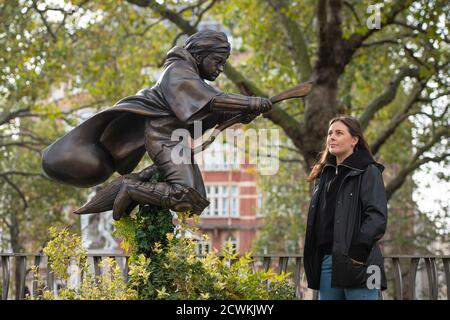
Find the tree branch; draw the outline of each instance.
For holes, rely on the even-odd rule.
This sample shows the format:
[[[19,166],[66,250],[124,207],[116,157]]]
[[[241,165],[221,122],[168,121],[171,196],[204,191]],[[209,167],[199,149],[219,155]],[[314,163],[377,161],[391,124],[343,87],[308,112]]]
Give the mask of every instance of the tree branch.
[[[410,37],[412,38],[418,36],[413,33],[408,32],[408,33],[401,34],[397,35],[394,37],[390,38],[386,38],[372,41],[373,42],[365,42],[361,44],[361,48],[366,48],[375,46],[379,45],[390,44],[397,45],[401,44],[401,39],[409,38]]]
[[[32,2],[32,6],[39,15],[44,25],[51,37],[54,43],[55,41],[56,43],[57,38],[51,27],[48,23],[44,15],[44,11],[38,9],[36,1],[33,0]]]
[[[343,40],[347,42],[347,45],[353,52],[359,48],[363,43],[367,39],[373,34],[385,28],[385,27],[394,23],[396,18],[399,14],[407,9],[413,2],[413,0],[397,0],[393,2],[390,11],[383,15],[382,15],[380,23],[380,29],[372,28],[374,29],[367,29],[366,33],[359,34],[361,33],[355,33],[350,36],[348,40]]]
[[[317,13],[318,45],[318,63],[326,58],[330,51],[329,46],[327,32],[327,0],[319,0],[317,4]]]
[[[426,62],[424,62],[418,58],[414,56],[414,54],[413,50],[409,48],[405,45],[402,46],[405,51],[410,58],[416,62],[416,64],[421,65],[425,67],[427,67],[425,63]]]
[[[5,124],[19,116],[25,113],[28,113],[30,109],[28,106],[27,108],[23,108],[12,112],[6,112],[3,114],[2,115],[0,119],[0,125],[1,125]]]
[[[363,130],[367,129],[368,125],[370,121],[379,110],[390,103],[394,100],[399,86],[401,82],[405,77],[410,76],[417,76],[418,74],[417,69],[406,67],[402,67],[394,78],[385,88],[383,92],[365,107],[363,112],[361,116],[359,117],[359,121]]]
[[[407,102],[399,112],[397,112],[389,123],[381,132],[377,137],[375,141],[372,143],[370,147],[373,154],[377,153],[381,147],[394,132],[403,121],[408,118],[409,112],[414,104],[418,102],[418,98],[424,87],[424,84],[416,84],[416,85],[409,97]]]
[[[137,5],[141,7],[147,7],[151,8],[155,12],[156,12],[166,19],[170,21],[176,25],[187,34],[190,35],[194,34],[198,30],[194,26],[190,25],[188,21],[184,19],[176,12],[170,9],[154,0],[127,0],[129,3]]]
[[[8,184],[17,192],[22,201],[24,205],[24,209],[27,209],[28,207],[28,203],[26,199],[24,194],[17,185],[10,180],[7,176],[3,175],[0,174],[0,175],[6,182]]]
[[[11,227],[10,223],[7,221],[6,217],[5,217],[2,215],[0,215],[0,220],[6,225],[9,230]]]
[[[343,72],[347,64],[350,63],[352,57],[358,49],[362,47],[365,40],[369,38],[373,34],[389,25],[393,24],[396,16],[408,8],[412,4],[413,0],[396,0],[392,5],[390,11],[383,15],[382,14],[380,29],[367,29],[367,31],[361,34],[360,32],[356,32],[347,39],[340,37],[339,42],[340,51],[339,68],[340,72]]]
[[[37,148],[33,147],[33,145],[42,147],[43,145],[42,143],[27,141],[16,141],[12,142],[4,142],[6,143],[0,142],[0,147],[13,147],[15,146],[21,148],[27,149],[37,153],[40,155],[41,155],[41,148]]]
[[[203,17],[203,16],[207,11],[213,7],[216,2],[221,1],[219,0],[212,0],[197,16],[197,20],[194,24],[194,27],[197,27],[201,21]],[[203,3],[200,4],[200,5],[201,6]]]
[[[179,15],[187,11],[192,11],[193,15],[196,8],[197,10],[202,5],[208,1],[206,0],[200,0],[195,4],[185,7],[179,11],[178,12]]]
[[[323,68],[328,68],[330,67],[335,68],[337,65],[337,60],[342,58],[337,50],[338,46],[341,42],[342,36],[340,12],[342,4],[340,0],[319,0],[317,6],[318,32],[318,59],[315,68],[319,70]]]
[[[0,177],[7,177],[11,175],[25,176],[27,177],[32,176],[41,177],[47,179],[47,177],[41,173],[27,172],[19,171],[15,171],[14,170],[10,171],[0,172]]]
[[[357,21],[359,25],[362,25],[362,22],[356,11],[354,7],[350,2],[346,1],[344,1],[343,4],[350,10]]]
[[[429,35],[427,31],[423,29],[418,26],[409,25],[405,22],[401,21],[395,18],[392,24],[397,25],[424,35],[427,37],[429,37]],[[441,35],[444,37],[440,40],[442,40],[447,43],[450,43],[450,39],[444,35]]]
[[[395,39],[391,38],[393,39],[384,39],[378,40],[368,43],[364,43],[360,46],[364,48],[380,45],[387,44],[399,45],[399,39]]]
[[[285,12],[289,10],[288,3],[284,0],[268,0],[269,5],[275,10],[283,27],[284,32],[288,42],[288,48],[291,54],[291,56],[295,64],[300,81],[307,81],[311,76],[312,72],[312,68],[305,38],[300,26],[295,20],[285,14]]]
[[[386,191],[387,199],[389,200],[395,191],[399,189],[406,179],[410,173],[411,173],[422,165],[428,162],[440,162],[444,160],[449,157],[449,153],[445,153],[439,156],[431,158],[432,157],[426,157],[420,158],[424,153],[428,151],[442,138],[446,138],[450,137],[450,128],[446,126],[437,129],[430,141],[421,147],[417,149],[412,159],[397,175],[394,179],[390,181],[386,187]]]

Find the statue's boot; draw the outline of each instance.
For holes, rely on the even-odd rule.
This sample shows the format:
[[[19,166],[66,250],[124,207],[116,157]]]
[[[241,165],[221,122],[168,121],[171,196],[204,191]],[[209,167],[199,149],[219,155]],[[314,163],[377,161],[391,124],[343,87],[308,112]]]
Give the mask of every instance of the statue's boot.
[[[113,209],[114,202],[119,192],[124,184],[133,181],[137,182],[150,180],[157,172],[156,166],[152,165],[137,173],[126,174],[115,179],[97,191],[93,198],[91,199],[80,208],[74,211],[75,214],[88,214],[105,212]],[[124,211],[128,214],[136,207],[137,203],[133,203]]]
[[[188,211],[194,214],[200,215],[205,208],[209,205],[209,201],[202,196],[199,192],[192,188],[184,186],[180,184],[171,184],[164,182],[138,182],[131,180],[124,179],[122,186],[114,201],[113,210],[113,219],[118,220],[127,213],[129,207],[136,203],[143,205],[154,205],[165,209],[169,209],[178,212],[184,212]]]

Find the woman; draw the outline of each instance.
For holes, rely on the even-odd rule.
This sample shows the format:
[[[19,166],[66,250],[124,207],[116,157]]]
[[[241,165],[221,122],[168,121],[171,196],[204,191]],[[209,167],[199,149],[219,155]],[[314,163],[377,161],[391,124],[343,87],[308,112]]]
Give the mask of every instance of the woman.
[[[319,298],[323,300],[378,300],[379,289],[386,290],[386,281],[382,257],[378,242],[385,232],[387,221],[387,204],[382,174],[384,167],[375,161],[372,156],[359,124],[353,117],[339,116],[330,121],[326,144],[319,161],[313,168],[309,178],[310,182],[315,181],[315,186],[308,213],[304,255],[304,264],[309,288],[319,290]]]

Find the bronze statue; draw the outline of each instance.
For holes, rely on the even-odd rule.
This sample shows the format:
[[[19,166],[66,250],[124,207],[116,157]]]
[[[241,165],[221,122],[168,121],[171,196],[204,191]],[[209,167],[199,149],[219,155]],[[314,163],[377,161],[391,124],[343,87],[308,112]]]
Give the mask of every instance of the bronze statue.
[[[79,214],[103,212],[113,209],[113,217],[117,220],[139,204],[147,204],[177,211],[188,211],[199,215],[209,204],[200,170],[193,158],[194,152],[190,163],[176,164],[171,157],[172,151],[180,142],[171,140],[172,132],[177,129],[187,129],[192,136],[194,121],[202,121],[202,134],[207,130],[216,126],[223,128],[239,121],[247,124],[260,114],[271,110],[272,102],[277,102],[284,99],[306,95],[310,90],[310,84],[301,85],[290,92],[279,95],[278,99],[224,93],[207,84],[204,80],[214,81],[223,70],[224,65],[230,54],[230,45],[225,33],[208,30],[203,30],[189,37],[183,47],[176,46],[168,52],[162,75],[153,87],[144,88],[135,95],[124,98],[110,108],[93,116],[47,147],[43,154],[42,166],[48,176],[58,181],[80,187],[91,187],[106,181],[115,171],[122,175],[104,188],[87,204],[75,212]],[[154,164],[139,173],[131,173],[140,161],[146,151]],[[160,176],[159,182],[151,179],[157,171]]]

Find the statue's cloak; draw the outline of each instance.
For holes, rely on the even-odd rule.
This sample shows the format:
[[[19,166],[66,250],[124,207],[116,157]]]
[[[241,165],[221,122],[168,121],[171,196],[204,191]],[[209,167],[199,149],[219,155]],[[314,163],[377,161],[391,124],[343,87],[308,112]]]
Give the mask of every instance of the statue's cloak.
[[[223,120],[223,114],[213,114],[209,112],[209,103],[213,97],[222,93],[209,85],[200,77],[196,62],[190,53],[183,48],[175,47],[168,54],[164,70],[157,83],[152,87],[146,88],[140,91],[135,95],[124,98],[108,109],[93,116],[75,128],[46,148],[43,154],[42,165],[45,172],[49,177],[61,182],[80,187],[90,187],[101,183],[108,179],[114,172],[125,174],[131,172],[137,165],[145,153],[144,138],[145,121],[150,118],[155,120],[173,118],[178,127],[188,128],[196,121],[202,121],[203,132]]]

